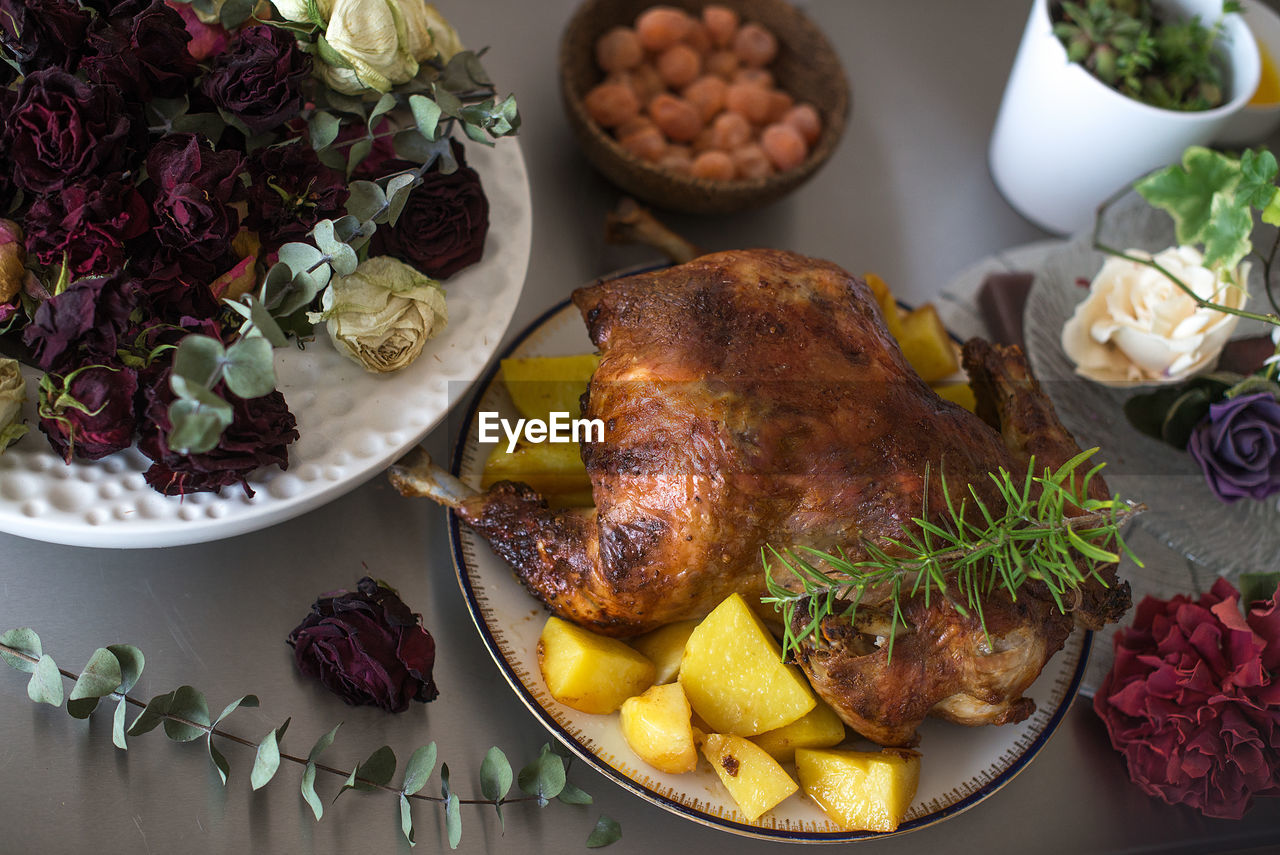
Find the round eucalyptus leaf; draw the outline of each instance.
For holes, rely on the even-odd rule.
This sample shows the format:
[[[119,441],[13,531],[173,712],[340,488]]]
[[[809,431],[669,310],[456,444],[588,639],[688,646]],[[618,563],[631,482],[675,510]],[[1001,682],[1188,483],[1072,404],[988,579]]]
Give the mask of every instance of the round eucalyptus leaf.
[[[367,127],[371,130],[380,117],[395,107],[397,103],[396,96],[390,93],[384,93],[379,99],[371,111],[367,121]]]
[[[125,693],[131,690],[136,684],[145,666],[145,658],[141,650],[131,644],[111,644],[106,648],[114,655],[120,667],[121,673],[121,680],[117,691]]]
[[[405,776],[402,791],[410,796],[420,791],[427,781],[435,767],[437,756],[437,746],[434,741],[421,747],[414,752],[405,768]]]
[[[231,423],[233,415],[229,406],[224,410],[208,406],[194,400],[180,398],[170,404],[168,414],[173,427],[166,441],[172,450],[186,454],[196,454],[208,452],[217,446],[224,428]]]
[[[513,774],[511,766],[504,753],[496,745],[489,749],[481,765],[480,772],[481,791],[485,799],[496,802],[506,797],[513,783]]]
[[[99,699],[114,692],[121,684],[123,679],[120,663],[112,652],[104,648],[98,648],[93,654],[78,678],[68,698],[68,711],[75,718],[85,719],[96,709]]]
[[[23,627],[9,630],[0,636],[0,643],[33,658],[38,661],[42,655],[42,649],[39,637],[35,631],[29,628]],[[29,674],[35,670],[36,663],[28,661],[7,651],[0,651],[0,655],[9,665],[18,670]]]
[[[409,103],[418,131],[427,140],[434,140],[442,110],[435,102],[422,95],[415,94],[410,96]]]
[[[278,287],[283,287],[295,277],[297,273],[309,271],[322,265],[324,254],[315,246],[309,243],[299,242],[291,242],[282,246],[277,254],[279,262],[288,265],[289,273],[278,273],[278,280],[272,284]],[[274,265],[269,274],[275,271]]]
[[[394,226],[419,179],[412,171],[394,176],[388,181],[387,188],[389,207],[384,219],[387,224]]]
[[[261,397],[275,390],[276,380],[273,358],[273,349],[269,341],[260,337],[238,339],[227,351],[227,359],[224,369],[224,377],[228,388],[233,394],[245,399]]]
[[[209,336],[191,334],[182,339],[175,350],[172,365],[172,377],[181,378],[190,386],[200,386],[208,389],[215,385],[219,378],[225,353],[223,346],[219,341]]]
[[[330,264],[335,272],[340,276],[348,276],[355,272],[359,264],[359,259],[355,250],[350,246],[344,243],[338,244],[335,251],[330,254]]]
[[[326,148],[335,141],[340,129],[340,120],[330,113],[322,110],[316,110],[308,121],[311,143],[314,150],[321,150]]]
[[[33,671],[27,689],[29,698],[33,701],[39,703],[45,703],[55,707],[61,706],[64,696],[61,675],[55,661],[47,654],[43,654],[40,658]]]
[[[603,848],[622,838],[622,831],[619,823],[606,815],[601,815],[589,836],[586,844],[587,848]]]
[[[345,210],[351,215],[361,220],[365,220],[373,218],[386,208],[387,196],[379,185],[370,181],[354,181],[349,186],[349,194]],[[317,244],[327,253],[332,254],[331,244],[321,242],[320,225],[318,222],[316,232]],[[329,223],[329,235],[332,236],[332,221],[320,221]]]
[[[189,742],[204,736],[211,723],[207,703],[202,693],[190,686],[184,685],[175,690],[167,712],[170,717],[166,717],[163,725],[166,736],[175,742]]]

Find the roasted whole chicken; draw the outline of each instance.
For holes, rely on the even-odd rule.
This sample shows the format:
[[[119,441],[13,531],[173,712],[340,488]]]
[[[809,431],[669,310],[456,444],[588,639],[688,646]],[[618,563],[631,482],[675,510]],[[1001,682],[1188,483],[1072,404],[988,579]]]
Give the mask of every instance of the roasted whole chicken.
[[[800,545],[864,556],[866,544],[902,540],[914,517],[941,514],[943,480],[958,500],[971,484],[988,507],[1004,506],[988,475],[1000,468],[1024,473],[1033,454],[1037,469],[1058,467],[1080,451],[1027,370],[1022,352],[974,340],[965,347],[965,364],[980,401],[981,418],[936,396],[907,364],[864,283],[832,264],[777,250],[714,253],[677,267],[591,285],[572,296],[602,357],[584,398],[584,416],[605,421],[605,439],[582,447],[596,508],[552,511],[527,485],[505,482],[479,494],[420,460],[407,459],[391,470],[392,481],[407,495],[430,495],[447,503],[511,565],[530,591],[558,615],[606,635],[629,637],[673,621],[705,615],[733,591],[757,598],[766,592],[760,549]],[[832,615],[801,645],[795,656],[816,690],[857,732],[884,745],[912,745],[918,725],[929,713],[969,725],[1016,722],[1031,714],[1035,703],[1021,696],[1076,625],[1097,628],[1128,610],[1128,588],[1111,575],[1081,587],[1067,615],[1034,583],[1022,586],[1015,601],[998,591],[984,601],[986,633],[973,615],[960,614],[944,597],[906,599],[904,625],[893,626],[890,607],[872,591],[865,595],[854,620]],[[1106,486],[1096,477],[1089,488],[1105,499]],[[805,609],[796,609],[796,628],[810,622]],[[892,658],[884,640],[894,634]]]

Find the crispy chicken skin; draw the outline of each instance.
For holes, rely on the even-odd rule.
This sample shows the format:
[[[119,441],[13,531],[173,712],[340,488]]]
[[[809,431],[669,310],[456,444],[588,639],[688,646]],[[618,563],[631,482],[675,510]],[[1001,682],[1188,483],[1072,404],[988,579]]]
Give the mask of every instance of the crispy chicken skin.
[[[602,358],[584,399],[584,415],[606,423],[604,441],[583,445],[583,457],[593,488],[596,509],[553,511],[528,487],[508,483],[449,503],[513,567],[526,586],[556,614],[606,635],[632,636],[676,620],[705,615],[731,592],[757,597],[765,591],[760,548],[800,545],[864,555],[864,543],[900,539],[921,513],[940,519],[944,510],[942,472],[957,501],[970,484],[994,508],[1001,501],[987,474],[1000,468],[1025,473],[1029,451],[1036,453],[1037,468],[1066,460],[1077,450],[1016,352],[971,344],[970,369],[980,374],[986,421],[936,396],[906,363],[864,282],[829,263],[781,251],[759,250],[712,254],[666,270],[597,283],[572,295]],[[864,601],[858,628],[832,618],[796,655],[817,690],[853,728],[886,745],[909,744],[920,721],[931,712],[972,725],[1021,720],[1034,708],[1021,694],[1063,643],[1073,621],[1029,587],[1015,602],[993,595],[986,611],[991,638],[935,595],[929,604],[908,600],[891,663],[875,626],[879,605],[873,595]],[[1113,594],[1081,597],[1095,625],[1128,604]]]

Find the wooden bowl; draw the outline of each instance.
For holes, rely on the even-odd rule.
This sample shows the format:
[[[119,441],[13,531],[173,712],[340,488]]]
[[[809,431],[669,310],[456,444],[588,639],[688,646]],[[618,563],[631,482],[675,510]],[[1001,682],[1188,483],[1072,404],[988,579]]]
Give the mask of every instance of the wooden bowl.
[[[561,39],[559,66],[562,98],[569,122],[589,161],[615,185],[656,207],[691,213],[723,213],[757,207],[778,199],[808,180],[830,156],[842,135],[850,103],[849,88],[839,58],[817,26],[785,0],[586,0],[571,18]],[[599,36],[617,25],[633,26],[637,15],[656,4],[680,7],[696,15],[712,1],[738,11],[742,21],[759,23],[773,32],[779,43],[778,56],[769,67],[780,87],[800,102],[809,102],[817,108],[822,118],[822,134],[801,166],[763,178],[713,181],[671,173],[624,150],[612,135],[589,117],[582,98],[605,77],[595,62],[595,44]]]

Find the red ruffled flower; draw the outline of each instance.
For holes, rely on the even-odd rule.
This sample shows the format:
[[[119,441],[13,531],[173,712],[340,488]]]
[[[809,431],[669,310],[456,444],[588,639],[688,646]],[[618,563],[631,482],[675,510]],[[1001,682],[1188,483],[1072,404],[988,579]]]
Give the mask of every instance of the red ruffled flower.
[[[1184,803],[1216,818],[1241,818],[1255,796],[1280,795],[1280,611],[1280,591],[1265,603],[1256,603],[1242,616],[1238,590],[1222,579],[1197,602],[1180,595],[1168,601],[1148,597],[1138,606],[1133,627],[1115,634],[1115,664],[1095,696],[1094,709],[1105,722],[1113,744],[1125,757],[1131,777],[1144,791],[1171,804]]]

